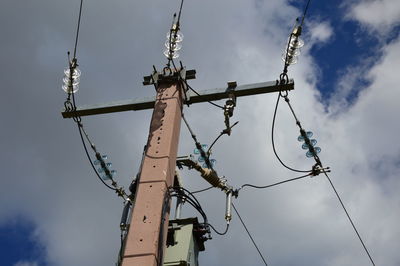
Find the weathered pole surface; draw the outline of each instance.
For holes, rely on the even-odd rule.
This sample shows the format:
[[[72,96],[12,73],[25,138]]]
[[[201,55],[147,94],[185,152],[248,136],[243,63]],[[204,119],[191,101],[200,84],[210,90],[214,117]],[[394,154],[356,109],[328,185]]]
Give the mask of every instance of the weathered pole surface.
[[[122,266],[155,266],[162,262],[162,253],[165,247],[164,243],[167,237],[170,202],[168,195],[168,188],[173,184],[180,131],[182,104],[182,89],[179,81],[160,81],[157,87],[157,95],[154,108],[144,160],[136,195],[135,205],[132,213],[132,217],[126,240],[125,248],[122,260]]]

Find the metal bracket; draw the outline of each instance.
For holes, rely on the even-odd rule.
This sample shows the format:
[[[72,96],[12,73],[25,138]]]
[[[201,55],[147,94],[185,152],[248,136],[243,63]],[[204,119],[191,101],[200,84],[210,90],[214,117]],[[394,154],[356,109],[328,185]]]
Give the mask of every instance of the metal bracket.
[[[186,81],[184,80],[195,79],[196,70],[187,70],[183,67],[179,70],[175,71],[168,67],[164,67],[163,71],[159,72],[156,69],[154,65],[153,67],[154,71],[151,75],[143,77],[143,85],[156,85],[160,82],[175,82],[181,80]]]

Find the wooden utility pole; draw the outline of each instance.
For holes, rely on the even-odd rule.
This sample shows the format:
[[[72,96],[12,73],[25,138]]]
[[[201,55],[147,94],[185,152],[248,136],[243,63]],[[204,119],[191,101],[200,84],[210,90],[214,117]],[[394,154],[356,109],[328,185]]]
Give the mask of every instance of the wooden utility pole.
[[[294,84],[292,80],[285,84],[281,84],[277,81],[260,83],[201,91],[197,94],[189,93],[183,80],[194,78],[195,70],[186,71],[182,69],[177,72],[172,71],[167,74],[154,71],[152,75],[145,77],[145,85],[154,84],[157,92],[156,98],[133,100],[127,100],[113,103],[79,107],[74,111],[62,111],[63,118],[67,118],[133,110],[141,110],[154,108],[150,125],[150,129],[137,191],[131,217],[131,221],[126,239],[122,262],[122,266],[151,266],[162,265],[169,216],[170,204],[167,190],[172,186],[175,171],[182,111],[184,100],[186,104],[224,99],[233,96],[238,97],[272,92],[293,90]]]

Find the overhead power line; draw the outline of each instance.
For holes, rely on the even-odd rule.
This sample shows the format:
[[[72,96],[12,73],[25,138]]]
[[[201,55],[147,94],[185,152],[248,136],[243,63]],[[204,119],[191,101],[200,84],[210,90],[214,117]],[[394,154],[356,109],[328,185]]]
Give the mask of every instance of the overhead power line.
[[[74,49],[73,57],[74,59],[76,58],[76,54],[77,50],[78,40],[80,28],[82,12],[83,0],[81,0],[80,3],[80,7],[79,11],[78,22],[77,26],[75,42]]]
[[[241,186],[241,189],[245,187],[250,187],[258,189],[263,189],[272,187],[283,184],[289,182],[305,178],[306,177],[311,176],[314,174],[310,173],[308,174],[293,178],[282,181],[268,185],[262,186],[258,186],[250,184],[245,184]]]
[[[371,263],[375,266],[374,260],[373,259],[358,231],[343,202],[334,185],[327,173],[324,170],[324,174],[328,180],[331,186],[341,205],[341,206],[345,213],[348,219],[352,226],[353,230],[354,230],[368,257]]]
[[[260,250],[257,245],[252,236],[243,220],[234,204],[232,202],[232,206],[236,213],[244,228],[247,233],[253,244],[260,256],[265,265],[268,266],[266,261]]]

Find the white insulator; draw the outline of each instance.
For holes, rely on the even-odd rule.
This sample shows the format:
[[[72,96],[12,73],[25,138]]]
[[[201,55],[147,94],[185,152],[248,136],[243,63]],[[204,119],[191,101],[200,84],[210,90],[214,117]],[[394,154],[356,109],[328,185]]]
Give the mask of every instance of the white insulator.
[[[300,48],[304,46],[304,41],[299,38],[298,36],[292,35],[290,39],[290,41],[287,50],[286,49],[282,55],[282,60],[288,65],[296,64],[298,60],[298,58],[297,58],[300,54]]]
[[[179,31],[175,33],[174,30],[171,34],[171,32],[167,32],[167,40],[169,40],[171,36],[172,42],[181,42],[183,41],[183,37],[184,37],[182,33]]]
[[[300,49],[292,48],[294,47],[289,47],[287,51],[287,54],[290,56],[299,56],[300,54]]]
[[[164,51],[164,55],[169,59],[174,59],[179,57],[179,53],[177,51],[173,52],[175,51],[169,51],[171,50],[167,49]]]
[[[179,43],[177,43],[171,42],[170,44],[169,40],[166,40],[165,45],[165,46],[167,49],[171,49],[173,51],[177,51],[181,49],[182,47],[183,46]]]
[[[304,46],[304,42],[301,38],[296,36],[292,36],[292,40],[291,38],[289,46],[294,47],[292,48],[298,49]]]
[[[62,88],[66,93],[74,93],[78,91],[79,87],[81,72],[78,68],[75,67],[72,74],[72,76],[71,78],[70,72],[70,68],[66,68],[64,71],[63,85]]]
[[[167,39],[165,43],[166,50],[164,50],[164,55],[169,59],[174,59],[179,57],[179,53],[178,52],[182,47],[183,46],[179,43],[183,41],[183,35],[181,32],[173,30],[171,33],[171,31],[167,33]]]
[[[291,55],[286,56],[286,54],[283,54],[282,56],[282,60],[288,65],[292,65],[297,63],[298,59],[297,56],[289,56]]]

